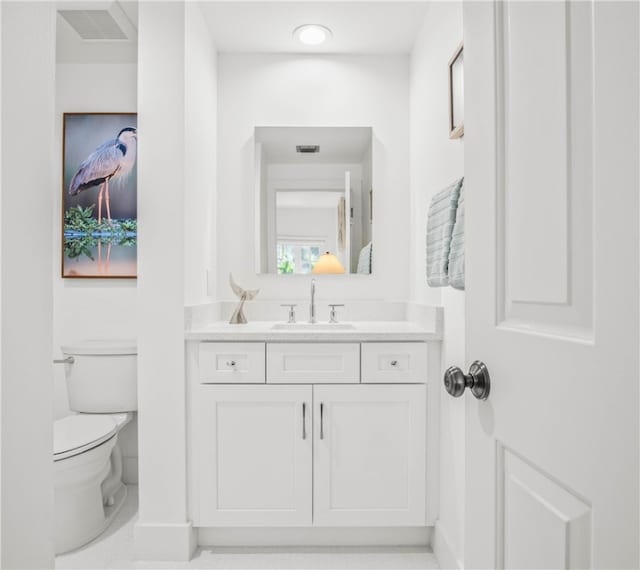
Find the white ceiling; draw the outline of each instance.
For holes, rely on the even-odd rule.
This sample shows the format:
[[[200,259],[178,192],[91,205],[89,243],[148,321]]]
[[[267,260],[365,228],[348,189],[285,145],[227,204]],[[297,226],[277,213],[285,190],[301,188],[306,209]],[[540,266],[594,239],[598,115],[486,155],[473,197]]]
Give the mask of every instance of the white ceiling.
[[[203,15],[212,34],[218,53],[305,53],[402,54],[410,52],[424,20],[428,2],[424,0],[408,1],[329,1],[321,2],[306,0],[284,2],[229,0],[225,1],[199,0]],[[61,63],[135,63],[137,59],[137,36],[117,41],[83,40],[65,19],[57,15],[57,61]],[[138,0],[57,0],[58,9],[99,9],[110,8],[125,15],[135,31],[138,24]],[[332,30],[333,36],[325,45],[317,47],[303,46],[291,34],[296,27],[309,23],[323,24]]]
[[[201,0],[201,7],[220,53],[357,53],[362,54],[409,53],[424,19],[427,3],[423,1],[349,2],[336,1],[322,2],[307,1],[287,2],[271,2],[217,1]],[[325,45],[317,47],[305,46],[294,40],[292,33],[295,28],[304,24],[319,24],[329,27],[334,35]]]
[[[268,162],[272,164],[327,164],[360,163],[371,145],[372,131],[370,127],[255,127],[255,141],[261,143]],[[319,145],[320,151],[316,154],[306,154],[296,152],[296,145]]]
[[[58,0],[55,7],[59,10],[105,10],[111,13],[127,38],[122,40],[83,40],[69,22],[58,13],[56,24],[56,59],[58,63],[137,63],[137,42],[138,4],[137,0]]]

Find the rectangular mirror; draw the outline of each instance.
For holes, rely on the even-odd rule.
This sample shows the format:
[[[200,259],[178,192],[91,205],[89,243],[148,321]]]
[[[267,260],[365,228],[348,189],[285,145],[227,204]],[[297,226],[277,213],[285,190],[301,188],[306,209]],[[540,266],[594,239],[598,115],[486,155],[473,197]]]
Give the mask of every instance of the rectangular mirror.
[[[279,274],[310,274],[322,253],[330,252],[340,263],[318,266],[315,272],[323,272],[321,266],[331,267],[333,273],[343,268],[345,274],[371,274],[373,264],[372,237],[372,129],[368,127],[255,127],[256,227],[257,272]]]

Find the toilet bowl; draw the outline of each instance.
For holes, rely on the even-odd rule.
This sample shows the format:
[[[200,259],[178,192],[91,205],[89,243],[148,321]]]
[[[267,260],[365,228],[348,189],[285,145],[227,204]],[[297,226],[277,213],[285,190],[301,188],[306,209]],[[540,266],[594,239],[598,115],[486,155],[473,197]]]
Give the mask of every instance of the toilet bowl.
[[[65,367],[70,406],[75,413],[54,422],[54,539],[55,553],[60,554],[76,549],[98,537],[110,524],[126,499],[126,487],[122,481],[122,457],[118,441],[118,433],[130,421],[137,406],[136,391],[135,343],[122,341],[92,341],[62,348],[65,355],[73,357]]]
[[[131,420],[132,414],[80,414],[68,416],[54,422],[54,501],[55,525],[54,536],[56,555],[79,547],[94,539],[105,530],[119,510],[126,497],[126,487],[122,482],[122,462],[117,439],[119,430]]]

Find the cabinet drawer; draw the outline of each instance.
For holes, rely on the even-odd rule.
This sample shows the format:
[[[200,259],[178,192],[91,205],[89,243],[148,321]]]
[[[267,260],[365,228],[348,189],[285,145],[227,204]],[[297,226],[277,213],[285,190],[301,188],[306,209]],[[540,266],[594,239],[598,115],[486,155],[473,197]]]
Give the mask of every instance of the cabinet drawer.
[[[389,343],[362,343],[362,383],[421,383],[426,382],[427,370],[427,344],[420,342],[407,343],[397,342]]]
[[[289,343],[269,343],[267,347],[267,382],[284,383],[358,383],[360,379],[360,345],[356,343],[303,343],[299,344]]]
[[[199,364],[199,379],[201,383],[265,383],[265,343],[213,342],[202,342],[199,346],[198,360]]]

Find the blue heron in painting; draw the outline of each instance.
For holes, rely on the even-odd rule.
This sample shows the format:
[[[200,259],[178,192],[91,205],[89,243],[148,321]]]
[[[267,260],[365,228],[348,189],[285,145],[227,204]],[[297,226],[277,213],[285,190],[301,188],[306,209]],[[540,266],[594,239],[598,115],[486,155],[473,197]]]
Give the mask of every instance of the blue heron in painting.
[[[111,226],[109,183],[113,179],[126,177],[131,171],[136,161],[137,147],[137,129],[132,127],[125,127],[119,133],[117,137],[104,143],[89,155],[81,164],[72,179],[69,188],[69,193],[72,197],[89,188],[99,185],[98,200],[98,223],[102,222],[102,202],[104,196],[108,222]]]

